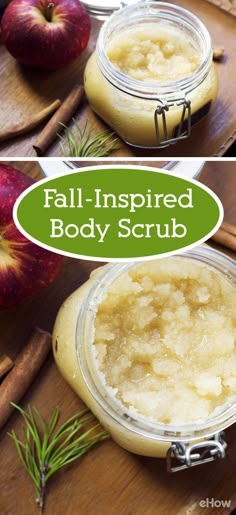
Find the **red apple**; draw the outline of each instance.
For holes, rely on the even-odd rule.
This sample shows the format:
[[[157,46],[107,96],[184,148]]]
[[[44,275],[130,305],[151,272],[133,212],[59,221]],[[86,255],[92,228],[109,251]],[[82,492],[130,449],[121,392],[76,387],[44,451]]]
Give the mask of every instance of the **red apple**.
[[[60,268],[62,260],[62,256],[48,251],[31,242],[24,236],[20,232],[15,225],[13,219],[13,207],[16,200],[21,193],[34,182],[30,177],[9,166],[0,163],[0,309],[15,305],[34,295],[49,284],[56,276]],[[34,217],[34,212],[29,214]]]
[[[1,28],[2,37],[8,50],[17,60],[23,64],[51,70],[55,70],[66,65],[81,54],[86,47],[88,43],[90,32],[90,18],[84,6],[77,0],[12,0],[6,9],[2,17]]]

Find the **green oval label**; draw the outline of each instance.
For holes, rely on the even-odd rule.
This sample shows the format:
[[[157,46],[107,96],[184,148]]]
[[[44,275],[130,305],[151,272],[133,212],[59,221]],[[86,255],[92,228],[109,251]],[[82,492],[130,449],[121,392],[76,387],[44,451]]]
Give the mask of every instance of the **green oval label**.
[[[19,198],[14,207],[14,220],[20,231],[34,242],[47,249],[69,256],[86,259],[126,261],[144,259],[173,254],[190,248],[204,242],[217,230],[223,219],[223,208],[219,199],[210,189],[198,182],[178,176],[166,171],[146,167],[113,165],[115,166],[98,166],[81,169],[40,181],[25,191]]]

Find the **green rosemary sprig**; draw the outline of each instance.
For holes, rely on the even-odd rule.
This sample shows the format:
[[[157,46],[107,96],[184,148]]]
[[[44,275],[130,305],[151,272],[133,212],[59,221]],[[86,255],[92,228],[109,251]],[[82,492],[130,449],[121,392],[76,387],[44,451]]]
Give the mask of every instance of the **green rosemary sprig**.
[[[25,442],[21,441],[16,435],[14,431],[8,434],[14,442],[20,458],[27,472],[31,478],[34,484],[36,495],[36,501],[39,505],[40,511],[40,515],[42,515],[45,503],[46,486],[49,478],[57,472],[61,468],[79,458],[98,442],[108,438],[108,434],[105,430],[93,433],[100,425],[97,423],[85,431],[83,425],[94,418],[89,409],[85,409],[69,419],[57,428],[59,417],[59,409],[56,407],[48,424],[44,420],[36,408],[28,406],[28,413],[14,403],[10,403],[21,413],[25,423],[24,432]]]
[[[75,128],[74,132],[64,124],[60,124],[64,127],[64,136],[58,135],[61,141],[60,144],[62,152],[64,157],[106,157],[116,150],[120,149],[120,139],[112,132],[106,130],[94,136],[93,135],[94,129],[88,126],[88,121],[87,119],[82,130],[74,118],[73,120]]]

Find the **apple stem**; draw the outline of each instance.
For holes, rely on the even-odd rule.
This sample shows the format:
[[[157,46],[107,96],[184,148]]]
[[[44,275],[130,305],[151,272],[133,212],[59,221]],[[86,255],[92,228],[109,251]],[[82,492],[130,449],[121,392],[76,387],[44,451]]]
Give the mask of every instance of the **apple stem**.
[[[47,6],[45,10],[45,13],[44,14],[47,21],[50,22],[52,21],[53,12],[55,5],[53,2],[50,2]]]

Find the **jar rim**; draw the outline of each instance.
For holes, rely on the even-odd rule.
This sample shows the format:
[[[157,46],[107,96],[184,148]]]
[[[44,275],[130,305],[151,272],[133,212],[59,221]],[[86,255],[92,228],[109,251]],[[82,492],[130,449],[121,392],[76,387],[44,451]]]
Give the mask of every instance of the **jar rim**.
[[[84,4],[84,5],[91,15],[98,17],[99,19],[103,19],[110,15],[121,8],[122,6],[126,5],[126,2],[122,2],[121,0],[110,0],[108,6],[106,0],[81,0],[81,3]],[[128,2],[136,3],[139,0],[128,0]]]
[[[83,378],[90,393],[104,412],[123,427],[132,432],[140,434],[148,438],[165,441],[190,441],[200,437],[208,437],[236,422],[236,398],[233,403],[231,398],[230,405],[225,404],[218,407],[213,415],[198,423],[176,424],[166,424],[153,422],[129,409],[115,398],[113,389],[113,395],[109,394],[109,387],[102,381],[95,363],[95,352],[92,346],[94,338],[94,323],[98,306],[105,293],[118,276],[132,267],[137,266],[141,263],[135,262],[131,263],[111,263],[101,270],[90,291],[85,299],[78,315],[76,327],[76,353]],[[201,264],[209,266],[229,280],[236,288],[236,277],[235,262],[228,256],[204,244],[182,254],[171,256],[165,259],[180,258],[196,260]]]
[[[108,16],[109,16],[115,11],[121,8],[121,4],[118,0],[112,1],[114,2],[109,2],[109,6],[105,1],[99,0],[81,0],[81,2],[86,8],[91,15],[98,17],[102,19],[107,17]]]
[[[134,96],[143,98],[156,99],[162,96],[172,96],[180,92],[190,92],[204,81],[210,70],[212,63],[212,47],[210,34],[205,26],[199,18],[189,11],[177,5],[165,2],[148,1],[144,0],[127,6],[113,13],[109,19],[105,22],[100,31],[97,42],[96,49],[98,66],[106,79],[120,90]],[[189,28],[204,44],[204,53],[202,61],[198,68],[191,74],[174,81],[157,82],[149,81],[144,82],[133,78],[127,75],[113,65],[109,59],[106,52],[106,42],[111,30],[117,29],[119,25],[124,26],[124,19],[129,20],[128,24],[131,25],[132,20],[135,21],[135,18],[142,15],[142,21],[144,21],[143,16],[145,12],[147,18],[156,13],[156,18],[181,21],[182,25]]]

